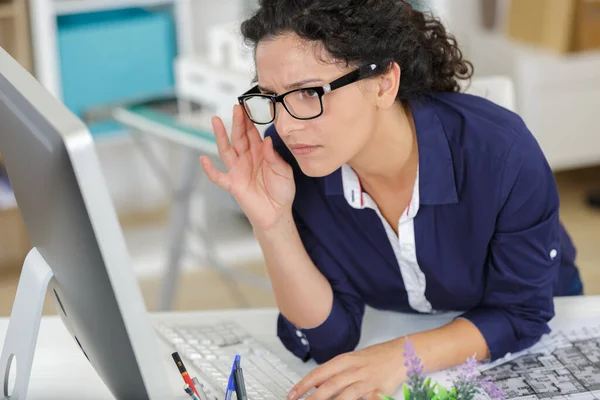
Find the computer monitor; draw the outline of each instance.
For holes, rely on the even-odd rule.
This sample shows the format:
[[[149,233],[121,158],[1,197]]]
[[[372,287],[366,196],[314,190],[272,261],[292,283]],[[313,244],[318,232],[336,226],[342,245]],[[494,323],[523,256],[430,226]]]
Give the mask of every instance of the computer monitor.
[[[0,47],[0,149],[33,249],[25,263],[18,289],[3,354],[11,352],[17,356],[17,381],[15,389],[23,399],[27,388],[19,387],[19,376],[21,364],[28,364],[28,348],[35,347],[37,332],[43,299],[36,305],[32,299],[44,298],[37,294],[35,272],[49,267],[54,277],[49,288],[59,315],[95,370],[115,397],[122,400],[141,399],[165,400],[174,394],[164,373],[164,360],[159,352],[159,340],[148,316],[114,207],[101,170],[92,137],[84,124],[46,90]]]

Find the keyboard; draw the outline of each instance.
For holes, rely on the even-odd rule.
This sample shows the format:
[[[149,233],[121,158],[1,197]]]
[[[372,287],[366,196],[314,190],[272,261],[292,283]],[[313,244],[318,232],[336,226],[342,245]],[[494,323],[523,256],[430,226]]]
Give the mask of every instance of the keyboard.
[[[293,386],[300,380],[301,376],[290,368],[287,364],[243,330],[235,321],[225,321],[215,324],[158,324],[156,328],[160,336],[173,348],[178,352],[186,364],[192,364],[199,373],[197,376],[210,400],[223,400],[234,358],[237,353],[241,356],[241,367],[243,371],[248,400],[284,400]]]

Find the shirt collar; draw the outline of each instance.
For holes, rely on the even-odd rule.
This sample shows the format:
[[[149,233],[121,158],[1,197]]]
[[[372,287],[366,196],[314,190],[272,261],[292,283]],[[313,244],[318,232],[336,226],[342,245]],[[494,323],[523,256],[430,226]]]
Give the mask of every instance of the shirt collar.
[[[411,106],[416,129],[417,138],[419,149],[419,188],[420,204],[432,205],[458,203],[455,176],[455,168],[443,124],[438,114],[429,100],[413,102]],[[324,178],[325,195],[345,195],[342,181],[342,167]]]
[[[359,177],[349,165],[344,164],[341,169],[342,185],[345,199],[350,206],[356,209],[362,209],[369,208],[379,210],[373,199],[367,194],[363,192]],[[415,217],[419,209],[420,204],[419,181],[419,172],[418,168],[410,202],[406,209],[401,217],[411,219]]]

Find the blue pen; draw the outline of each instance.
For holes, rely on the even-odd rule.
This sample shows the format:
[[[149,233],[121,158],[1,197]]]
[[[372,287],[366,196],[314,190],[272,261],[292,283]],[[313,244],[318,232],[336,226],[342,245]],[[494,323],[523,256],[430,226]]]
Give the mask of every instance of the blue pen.
[[[228,384],[226,390],[225,396],[225,400],[231,400],[231,395],[235,390],[235,383],[234,376],[236,368],[240,361],[240,356],[236,355],[233,363],[231,372],[229,377]]]
[[[240,365],[240,361],[238,357],[235,362],[234,380],[236,393],[237,397],[237,400],[247,400],[247,396],[243,373],[242,369]]]

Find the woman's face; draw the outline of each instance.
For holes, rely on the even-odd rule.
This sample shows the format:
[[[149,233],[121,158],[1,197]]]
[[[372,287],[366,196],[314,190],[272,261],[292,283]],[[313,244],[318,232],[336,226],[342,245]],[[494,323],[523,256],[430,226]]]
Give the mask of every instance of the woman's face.
[[[375,128],[376,120],[377,81],[368,79],[345,86],[323,96],[323,114],[315,119],[307,120],[299,120],[291,116],[285,109],[281,103],[277,103],[275,125],[280,136],[297,160],[300,167],[305,174],[312,177],[327,176],[357,156],[368,140]],[[322,52],[318,46],[308,45],[292,33],[274,39],[261,41],[256,48],[256,63],[259,87],[266,93],[279,95],[297,88],[306,87],[323,86],[352,71],[353,68],[343,68],[333,62],[323,62]]]

